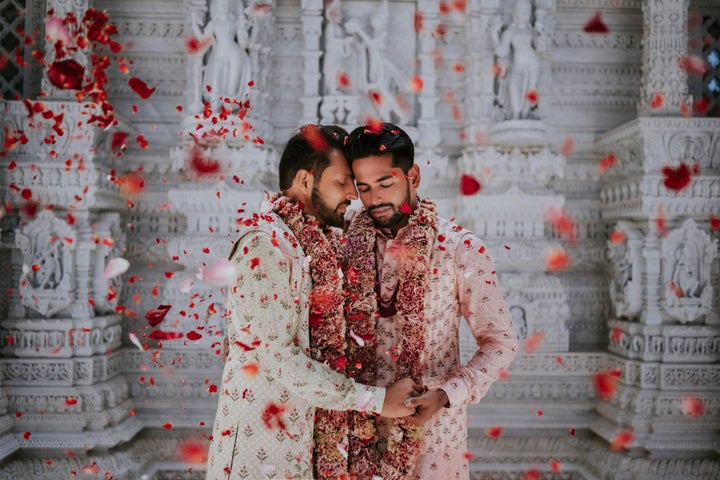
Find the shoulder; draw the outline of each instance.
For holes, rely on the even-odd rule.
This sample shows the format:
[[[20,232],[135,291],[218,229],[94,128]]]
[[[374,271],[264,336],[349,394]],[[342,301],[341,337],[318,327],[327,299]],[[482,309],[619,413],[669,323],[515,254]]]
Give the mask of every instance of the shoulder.
[[[246,246],[251,245],[258,246],[262,245],[274,248],[278,248],[285,256],[290,257],[304,254],[296,237],[283,221],[274,213],[260,215],[256,214],[251,217],[240,222],[240,228],[238,229],[237,236],[230,253],[229,258],[231,258],[239,252],[239,246]]]

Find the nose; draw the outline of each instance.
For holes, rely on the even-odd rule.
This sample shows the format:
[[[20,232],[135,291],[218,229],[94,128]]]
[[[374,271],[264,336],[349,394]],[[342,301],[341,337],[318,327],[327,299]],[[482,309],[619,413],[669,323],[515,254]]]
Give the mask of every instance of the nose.
[[[351,183],[346,190],[346,198],[350,200],[354,200],[358,198],[358,193],[355,185],[353,181]]]

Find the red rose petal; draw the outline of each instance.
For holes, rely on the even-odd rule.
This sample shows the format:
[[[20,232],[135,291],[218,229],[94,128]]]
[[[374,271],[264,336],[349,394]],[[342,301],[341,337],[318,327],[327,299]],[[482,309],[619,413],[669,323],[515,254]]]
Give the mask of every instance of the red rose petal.
[[[681,410],[683,414],[692,417],[699,417],[703,415],[705,411],[705,408],[703,403],[699,398],[695,397],[684,397],[681,402]]]
[[[544,332],[535,331],[524,340],[523,344],[523,348],[526,353],[532,353],[536,351],[541,344],[544,338]]]
[[[170,305],[159,305],[157,308],[148,310],[146,313],[145,317],[151,327],[155,327],[161,323],[169,311],[173,307]]]
[[[318,125],[311,124],[305,126],[299,131],[314,151],[324,152],[329,150],[329,146],[327,142],[318,129]]]
[[[601,17],[601,12],[597,11],[586,23],[583,28],[586,33],[593,34],[605,34],[609,33],[609,29],[603,21]]]
[[[474,176],[463,174],[461,177],[460,188],[462,195],[473,195],[479,192],[482,188],[481,184]]]
[[[285,406],[276,404],[271,401],[265,408],[262,414],[262,418],[265,425],[268,429],[274,429],[285,430],[286,426],[282,417],[282,416],[285,411]]]
[[[167,423],[163,425],[163,428],[167,430],[171,430],[173,426],[172,422],[167,422]]]
[[[681,162],[679,166],[675,168],[668,166],[663,167],[661,171],[664,178],[663,181],[664,186],[670,190],[678,192],[688,186],[691,180],[691,170],[685,162]]]
[[[601,160],[598,167],[600,172],[600,173],[604,173],[615,164],[617,160],[616,156],[610,153],[609,153]]]
[[[182,332],[168,331],[155,330],[149,334],[149,338],[156,340],[174,340],[181,339],[185,336]]]
[[[665,101],[665,96],[664,92],[655,92],[651,95],[650,102],[650,108],[654,110],[661,108],[664,105]]]
[[[196,464],[206,464],[208,457],[208,446],[206,442],[198,438],[189,438],[178,441],[176,449],[178,457],[184,462]]]
[[[245,365],[242,368],[243,372],[249,377],[253,377],[257,375],[259,371],[259,367],[256,363],[253,363]]]
[[[202,335],[199,333],[193,330],[191,331],[189,331],[186,335],[187,338],[192,341],[196,341],[202,338]]]
[[[566,251],[561,247],[554,247],[546,254],[545,259],[546,269],[551,272],[555,271],[559,271],[564,269],[568,267],[570,263],[570,258]]]
[[[593,380],[596,394],[600,400],[605,401],[609,400],[616,393],[618,386],[618,376],[612,371],[603,371],[594,375]]]
[[[625,232],[621,231],[614,231],[611,235],[610,240],[612,244],[618,245],[622,243],[627,239],[627,235]]]
[[[129,137],[129,133],[122,131],[118,131],[113,134],[110,147],[112,154],[120,154],[126,149],[127,145],[127,140]]]
[[[502,427],[496,426],[492,427],[486,427],[484,431],[487,437],[494,439],[499,438],[502,433]]]
[[[128,80],[128,84],[132,90],[136,92],[142,99],[147,99],[152,95],[156,88],[149,88],[145,82],[135,77],[133,77]]]
[[[62,89],[75,90],[79,90],[82,86],[85,71],[84,67],[74,60],[70,59],[66,59],[53,62],[47,70],[47,77],[50,83],[57,88]]]
[[[711,214],[709,218],[711,230],[716,231],[720,230],[720,217]]]
[[[615,435],[611,441],[611,449],[614,451],[619,451],[625,449],[634,439],[634,431],[631,429],[625,429],[620,431]]]
[[[412,213],[412,209],[411,208],[407,203],[403,203],[400,208],[400,211],[403,213]]]

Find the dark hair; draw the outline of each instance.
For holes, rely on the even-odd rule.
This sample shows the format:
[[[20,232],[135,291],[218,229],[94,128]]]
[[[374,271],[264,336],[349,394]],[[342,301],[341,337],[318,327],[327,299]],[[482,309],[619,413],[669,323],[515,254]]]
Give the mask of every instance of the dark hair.
[[[317,182],[319,181],[325,168],[330,164],[329,153],[333,150],[343,151],[344,143],[347,136],[347,131],[340,127],[333,125],[321,125],[309,124],[301,127],[288,141],[281,156],[279,167],[279,186],[282,191],[291,187],[296,174],[300,170],[305,170],[313,172]]]
[[[375,155],[392,154],[392,166],[401,168],[406,174],[414,163],[414,145],[407,133],[397,126],[391,123],[383,123],[380,128],[370,125],[359,127],[353,130],[348,136],[344,151],[349,165],[356,159]]]

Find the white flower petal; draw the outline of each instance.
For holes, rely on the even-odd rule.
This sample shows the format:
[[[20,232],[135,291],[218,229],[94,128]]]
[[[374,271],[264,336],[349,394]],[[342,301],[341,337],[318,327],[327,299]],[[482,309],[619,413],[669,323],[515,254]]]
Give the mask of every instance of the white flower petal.
[[[131,332],[128,336],[130,340],[140,351],[144,351],[143,347],[139,340],[135,334]]]
[[[110,259],[107,264],[103,275],[103,279],[108,280],[116,277],[126,272],[130,265],[129,261],[121,257],[116,257]]]
[[[351,337],[355,340],[358,345],[362,347],[364,346],[364,340],[353,332],[352,328],[349,333]]]

